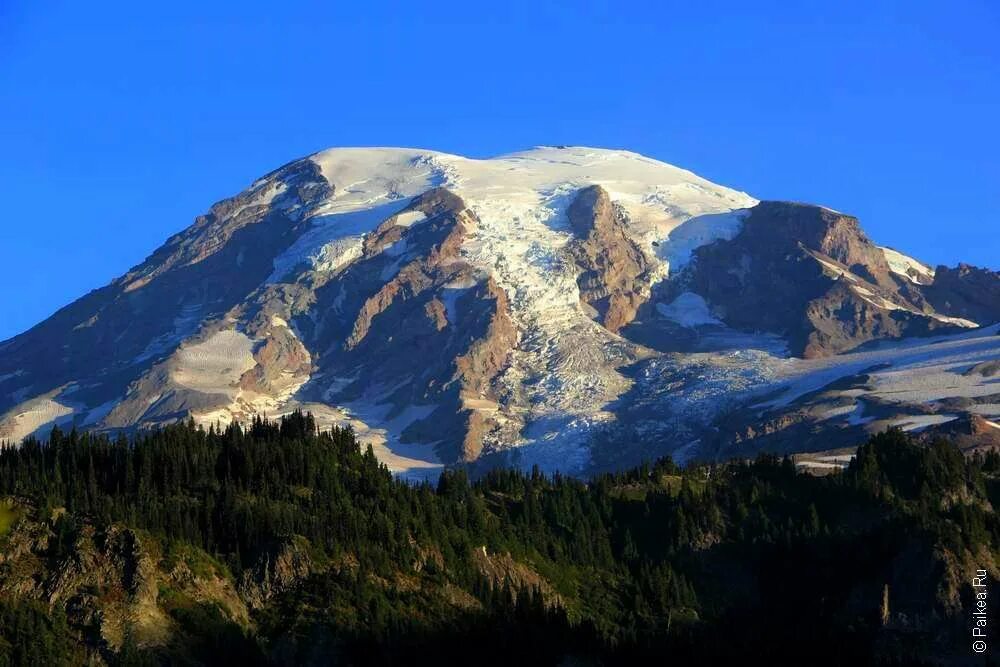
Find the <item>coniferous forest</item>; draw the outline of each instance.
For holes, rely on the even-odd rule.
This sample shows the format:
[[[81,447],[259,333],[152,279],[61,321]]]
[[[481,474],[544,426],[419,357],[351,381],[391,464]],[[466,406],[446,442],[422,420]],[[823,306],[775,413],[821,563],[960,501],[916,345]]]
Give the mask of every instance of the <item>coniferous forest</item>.
[[[446,471],[436,485],[399,482],[346,429],[319,433],[311,416],[297,413],[281,419],[206,431],[188,422],[128,438],[54,430],[46,443],[32,440],[0,452],[0,665],[112,664],[378,665],[449,664],[513,665],[720,664],[734,659],[753,664],[967,664],[976,569],[988,569],[989,586],[996,586],[1000,525],[993,507],[1000,499],[1000,455],[966,459],[947,441],[918,445],[896,430],[873,437],[843,473],[819,477],[798,473],[790,460],[772,457],[680,469],[668,459],[588,480],[496,469],[473,480],[464,469]]]

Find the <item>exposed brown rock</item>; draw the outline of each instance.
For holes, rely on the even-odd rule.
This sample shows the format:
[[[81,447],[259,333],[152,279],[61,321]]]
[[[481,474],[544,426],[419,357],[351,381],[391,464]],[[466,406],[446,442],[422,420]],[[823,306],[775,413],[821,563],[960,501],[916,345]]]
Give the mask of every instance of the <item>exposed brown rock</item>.
[[[964,264],[952,268],[941,266],[937,268],[933,284],[925,288],[928,301],[932,303],[937,310],[950,316],[966,318],[985,326],[1000,321],[1000,272]]]
[[[122,278],[66,307],[31,330],[3,344],[0,354],[0,377],[10,376],[0,395],[0,415],[7,411],[16,396],[35,397],[71,382],[86,379],[73,402],[94,406],[122,398],[124,388],[156,372],[154,367],[174,352],[183,340],[196,334],[203,324],[220,318],[251,295],[273,271],[273,257],[291,245],[312,223],[300,221],[331,189],[311,160],[303,160],[288,165],[261,180],[244,193],[220,203]]]
[[[495,384],[503,370],[508,366],[511,353],[517,341],[517,332],[510,315],[510,308],[506,293],[490,278],[470,289],[461,301],[461,316],[454,325],[452,344],[457,354],[451,363],[442,368],[428,386],[429,391],[438,396],[439,406],[431,415],[410,425],[403,434],[406,439],[415,441],[442,440],[438,452],[447,460],[473,461],[481,454],[486,440],[508,419],[499,415]]]
[[[439,299],[435,298],[426,304],[425,309],[427,316],[434,324],[438,331],[444,329],[448,323],[445,306]]]
[[[850,350],[868,341],[952,330],[956,327],[925,314],[926,305],[917,287],[892,276],[883,252],[866,237],[855,218],[816,206],[782,202],[762,202],[751,210],[740,233],[731,240],[720,240],[694,251],[694,260],[673,290],[688,289],[704,297],[727,325],[741,330],[774,332],[787,338],[792,353],[807,357],[819,357]]]
[[[126,292],[131,292],[148,284],[159,276],[177,267],[199,263],[224,248],[241,228],[264,221],[270,212],[307,207],[309,202],[317,201],[332,193],[332,189],[323,177],[315,163],[309,160],[299,160],[286,165],[258,180],[252,187],[233,197],[214,204],[207,214],[198,217],[193,225],[183,232],[174,236],[145,262],[116,282],[123,285]],[[300,217],[305,210],[298,210],[296,217]],[[273,201],[265,203],[270,195],[274,197]]]
[[[484,299],[494,304],[485,336],[472,342],[467,352],[455,360],[457,378],[461,384],[460,397],[464,400],[478,401],[487,400],[496,401],[494,384],[500,374],[508,365],[512,351],[517,341],[517,332],[510,315],[510,306],[506,294],[491,277],[486,281]],[[492,415],[477,407],[470,407],[463,401],[464,412],[468,413],[468,426],[461,450],[462,460],[469,461],[476,459],[482,451],[486,434],[497,425]]]
[[[372,256],[381,252],[387,247],[401,240],[411,232],[411,228],[396,223],[401,213],[422,212],[430,222],[438,222],[431,226],[439,229],[442,222],[446,227],[453,221],[449,219],[466,210],[465,202],[458,196],[444,188],[434,188],[414,198],[402,212],[387,219],[365,238],[363,249],[366,256]],[[464,229],[460,229],[457,236],[447,234],[429,247],[428,260],[434,263],[456,255],[464,236]],[[418,232],[427,232],[425,228]]]
[[[808,303],[804,314],[810,329],[801,355],[806,358],[822,357],[832,353],[849,350],[871,340],[900,338],[905,336],[926,335],[935,331],[951,329],[949,325],[934,319],[920,316],[908,311],[882,308],[861,297],[843,280],[837,280],[826,293]]]
[[[373,296],[366,300],[354,323],[353,330],[345,343],[345,348],[349,350],[356,348],[361,341],[366,337],[371,328],[373,319],[390,308],[397,299],[403,300],[417,296],[432,286],[435,282],[434,277],[425,272],[426,264],[421,259],[407,265],[392,279],[388,282]]]
[[[385,311],[398,299],[408,299],[420,294],[437,283],[441,273],[434,270],[457,259],[459,249],[467,233],[466,220],[471,220],[471,214],[466,212],[464,202],[452,193],[442,189],[434,189],[416,198],[404,211],[419,211],[425,213],[427,220],[414,227],[407,227],[396,224],[396,215],[381,225],[365,240],[364,249],[366,258],[376,256],[395,243],[413,243],[419,257],[409,262],[390,280],[380,287],[376,294],[366,300],[355,320],[353,329],[344,346],[349,350],[355,348],[370,330],[373,318]]]
[[[459,258],[459,249],[465,236],[478,222],[459,197],[438,188],[416,198],[402,212],[419,211],[427,216],[421,221],[408,226],[396,224],[397,216],[390,217],[365,239],[363,255],[340,275],[337,280],[316,290],[316,309],[330,314],[318,322],[311,345],[326,352],[313,359],[321,374],[360,378],[328,398],[351,401],[376,388],[395,387],[390,395],[378,395],[378,401],[391,405],[390,419],[411,407],[434,406],[429,415],[411,422],[402,432],[403,441],[436,443],[437,454],[449,462],[474,459],[498,427],[498,407],[493,384],[507,364],[517,336],[511,317],[508,298],[494,280],[478,272]]]
[[[641,249],[625,234],[627,220],[623,210],[613,204],[604,188],[595,185],[581,190],[566,211],[576,239],[569,248],[576,262],[584,270],[578,279],[581,300],[597,310],[601,323],[609,330],[616,333],[635,318],[636,311],[649,297],[649,264]]]
[[[966,413],[951,421],[941,424],[933,425],[921,432],[918,436],[923,440],[928,441],[938,438],[945,438],[968,455],[990,451],[1000,451],[1000,429],[993,426],[981,415]]]
[[[508,363],[511,350],[516,342],[517,333],[511,317],[509,300],[506,294],[497,284],[491,276],[481,288],[477,289],[476,298],[493,303],[489,316],[488,327],[485,336],[472,342],[467,352],[456,359],[456,374],[461,381],[464,393],[476,397],[491,393],[491,382]]]
[[[307,377],[311,369],[311,355],[290,329],[284,326],[273,326],[267,332],[265,341],[257,350],[254,355],[257,365],[241,377],[240,384],[241,388],[265,394],[280,394],[292,384],[300,382],[297,378]]]

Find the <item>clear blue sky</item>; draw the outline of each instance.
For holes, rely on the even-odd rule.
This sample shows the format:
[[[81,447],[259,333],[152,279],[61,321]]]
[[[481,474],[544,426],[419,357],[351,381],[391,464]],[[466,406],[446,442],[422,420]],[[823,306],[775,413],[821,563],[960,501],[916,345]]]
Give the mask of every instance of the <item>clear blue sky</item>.
[[[211,2],[129,3],[0,0],[0,340],[18,333],[73,299],[126,271],[218,199],[237,192],[259,175],[293,158],[333,145],[406,145],[484,157],[541,144],[576,144],[628,148],[686,168],[758,197],[812,201],[858,215],[876,241],[890,244],[935,264],[967,261],[1000,270],[1000,4],[992,0],[879,2],[769,2],[532,3],[414,2],[406,10],[378,3]]]

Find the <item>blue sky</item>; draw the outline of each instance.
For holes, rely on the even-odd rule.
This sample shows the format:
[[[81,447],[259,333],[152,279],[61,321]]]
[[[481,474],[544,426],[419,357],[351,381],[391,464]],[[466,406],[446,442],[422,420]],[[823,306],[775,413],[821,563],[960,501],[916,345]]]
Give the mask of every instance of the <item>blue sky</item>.
[[[0,0],[0,249],[0,340],[15,334],[135,265],[208,206],[290,159],[334,145],[404,145],[484,157],[546,143],[628,148],[680,166],[758,197],[816,202],[857,215],[877,242],[890,244],[934,264],[966,261],[1000,270],[1000,41],[1000,6],[992,0],[880,2],[484,3],[330,3],[220,2],[125,3]]]

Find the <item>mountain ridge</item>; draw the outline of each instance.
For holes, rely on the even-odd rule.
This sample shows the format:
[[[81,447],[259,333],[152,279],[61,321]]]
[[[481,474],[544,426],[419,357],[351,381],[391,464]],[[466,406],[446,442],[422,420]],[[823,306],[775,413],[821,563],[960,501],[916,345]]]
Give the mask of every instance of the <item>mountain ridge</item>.
[[[330,149],[287,163],[216,205],[122,277],[69,305],[27,332],[0,344],[0,439],[16,440],[57,424],[111,430],[156,426],[192,416],[206,424],[309,408],[324,426],[351,424],[396,472],[418,476],[436,474],[442,465],[507,452],[520,464],[586,474],[595,464],[597,442],[609,424],[653,430],[668,438],[653,455],[712,456],[719,429],[760,397],[807,376],[855,372],[848,360],[869,344],[963,335],[969,329],[988,342],[968,360],[979,364],[997,356],[987,325],[1000,320],[1000,274],[982,268],[936,269],[872,243],[854,217],[806,204],[761,201],[632,152],[576,147],[544,147],[482,160],[417,149]],[[827,407],[836,417],[815,420],[823,427],[856,429],[839,406]],[[957,396],[974,399],[989,388],[966,378]],[[1000,418],[992,403],[981,403],[984,418]],[[860,400],[860,396],[835,395],[834,403]],[[901,407],[906,417],[919,408],[919,401]]]

